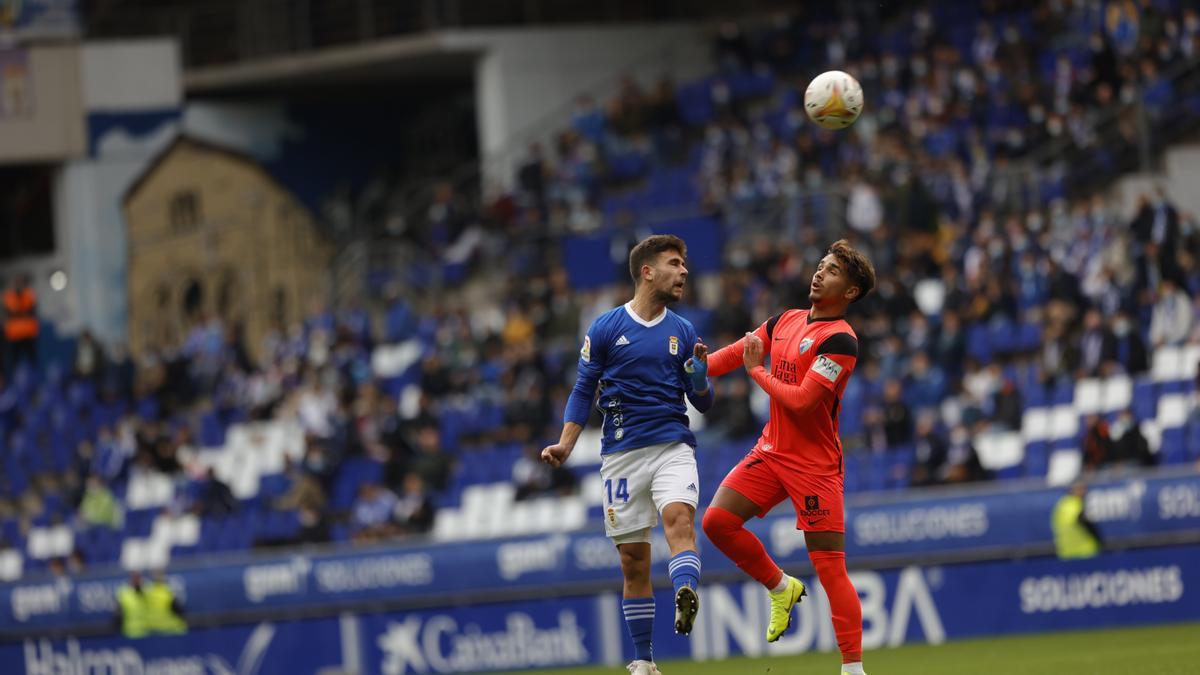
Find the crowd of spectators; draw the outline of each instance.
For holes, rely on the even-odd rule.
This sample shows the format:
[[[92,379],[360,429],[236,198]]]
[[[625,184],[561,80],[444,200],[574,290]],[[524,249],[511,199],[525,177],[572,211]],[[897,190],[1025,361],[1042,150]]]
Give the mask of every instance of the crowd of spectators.
[[[497,448],[506,448],[519,498],[572,491],[576,476],[536,462],[537,450],[558,433],[582,333],[592,318],[627,298],[627,281],[585,292],[574,289],[556,251],[563,235],[611,231],[616,268],[646,217],[604,205],[666,172],[683,173],[691,204],[720,217],[729,241],[720,273],[694,283],[679,311],[693,319],[709,346],[722,346],[784,307],[803,306],[808,277],[833,234],[846,234],[874,261],[880,280],[877,292],[853,308],[861,355],[842,410],[844,445],[850,455],[909,451],[904,484],[926,485],[986,479],[972,439],[985,431],[1018,429],[1028,402],[1081,377],[1145,373],[1157,348],[1200,341],[1200,224],[1159,192],[1146,195],[1131,218],[1106,199],[1097,173],[1080,178],[1070,165],[1040,166],[1037,189],[1012,178],[1006,167],[1056,142],[1072,163],[1121,165],[1098,136],[1105,113],[1140,96],[1154,115],[1174,96],[1163,72],[1200,59],[1200,18],[1195,9],[1149,1],[1108,3],[1105,13],[1075,2],[967,3],[955,11],[917,9],[892,18],[887,45],[853,12],[834,16],[784,15],[760,31],[724,25],[716,42],[716,75],[699,86],[662,81],[647,91],[631,78],[605,106],[586,97],[550,152],[535,145],[508,192],[474,200],[442,184],[425,219],[396,229],[435,261],[487,276],[494,300],[481,304],[458,292],[429,303],[391,287],[374,318],[364,308],[314,309],[302,325],[279,327],[256,364],[235,327],[198,315],[183,345],[133,357],[81,335],[70,372],[49,372],[42,387],[20,368],[0,384],[0,427],[6,431],[41,423],[42,399],[86,397],[74,435],[26,434],[34,445],[13,455],[32,458],[53,443],[70,442],[70,455],[50,472],[5,463],[0,520],[77,523],[80,527],[119,528],[122,511],[116,488],[135,472],[164,473],[178,484],[171,512],[223,518],[245,507],[197,457],[212,431],[245,420],[293,418],[305,432],[304,456],[286,467],[287,488],[265,508],[296,513],[300,527],[286,542],[327,542],[340,527],[355,541],[370,542],[427,532],[457,471]],[[809,125],[799,106],[800,77],[816,64],[856,73],[867,91],[868,112],[850,132],[834,134]],[[737,372],[723,379],[700,442],[750,442],[764,418],[748,379]],[[1082,441],[1088,467],[1155,461],[1131,411],[1113,421],[1088,419]],[[410,387],[397,389],[373,376],[371,358],[377,345],[420,344],[422,357]],[[340,513],[330,507],[332,487],[346,461],[362,459],[382,468]],[[845,195],[844,223],[787,207],[798,194],[819,194],[826,187]]]

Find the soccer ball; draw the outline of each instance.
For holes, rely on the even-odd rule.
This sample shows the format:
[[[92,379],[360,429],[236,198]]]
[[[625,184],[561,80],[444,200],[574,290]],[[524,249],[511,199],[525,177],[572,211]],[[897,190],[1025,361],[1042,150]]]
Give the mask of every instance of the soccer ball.
[[[819,126],[829,129],[841,129],[849,126],[858,118],[863,108],[864,98],[861,86],[855,78],[844,72],[834,70],[825,72],[814,78],[805,91],[804,104],[806,113]]]

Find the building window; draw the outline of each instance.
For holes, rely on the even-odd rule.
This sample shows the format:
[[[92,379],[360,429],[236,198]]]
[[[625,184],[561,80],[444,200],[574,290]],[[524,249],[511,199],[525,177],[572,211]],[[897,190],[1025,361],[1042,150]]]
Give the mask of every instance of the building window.
[[[198,193],[190,190],[175,193],[170,202],[170,223],[173,230],[182,231],[193,229],[200,223],[200,206]]]

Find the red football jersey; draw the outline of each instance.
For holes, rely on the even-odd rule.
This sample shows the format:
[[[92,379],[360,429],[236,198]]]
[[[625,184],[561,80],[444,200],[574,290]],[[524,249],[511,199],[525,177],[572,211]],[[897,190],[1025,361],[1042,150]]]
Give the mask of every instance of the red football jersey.
[[[809,319],[809,310],[789,310],[763,323],[754,333],[764,342],[764,353],[769,356],[770,373],[760,366],[751,371],[751,376],[770,396],[770,415],[756,446],[761,451],[767,453],[785,469],[820,475],[842,474],[843,468],[842,446],[838,434],[838,414],[841,397],[857,360],[857,336],[843,318]],[[716,377],[742,366],[744,338],[709,355],[709,374]]]

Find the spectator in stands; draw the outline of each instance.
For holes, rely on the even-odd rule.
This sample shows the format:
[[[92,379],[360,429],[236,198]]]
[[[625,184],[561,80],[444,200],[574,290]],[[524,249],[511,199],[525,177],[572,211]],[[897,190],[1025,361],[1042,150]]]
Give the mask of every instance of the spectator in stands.
[[[80,506],[79,515],[82,522],[87,526],[106,527],[112,529],[119,527],[121,517],[120,508],[116,499],[112,492],[98,475],[92,474],[87,479],[87,486]]]
[[[76,340],[74,355],[72,361],[73,368],[72,373],[74,377],[89,380],[97,379],[105,365],[105,359],[104,350],[89,330],[85,329]]]
[[[527,160],[520,166],[517,175],[517,182],[518,186],[528,201],[529,205],[545,213],[547,209],[546,179],[549,172],[540,142],[533,142],[529,147]]]
[[[972,482],[991,479],[991,473],[983,467],[976,450],[971,440],[971,435],[966,428],[961,426],[954,429],[950,436],[950,442],[945,469],[942,476],[942,480],[949,483]]]
[[[892,448],[911,443],[913,439],[913,424],[911,411],[903,400],[903,389],[899,380],[892,379],[885,382],[883,397],[883,425],[887,446]]]
[[[215,474],[215,470],[211,468],[206,469],[202,477],[194,487],[195,493],[192,509],[197,515],[208,517],[223,517],[238,511],[239,504],[228,485],[219,479]]]
[[[1146,345],[1142,338],[1141,331],[1136,329],[1128,313],[1121,311],[1116,314],[1113,321],[1113,333],[1115,341],[1116,358],[1127,374],[1136,376],[1146,372],[1150,365]]]
[[[1191,304],[1186,294],[1171,279],[1163,279],[1160,285],[1158,299],[1153,308],[1150,326],[1150,342],[1156,348],[1164,346],[1177,346],[1185,342],[1190,335],[1192,322],[1192,313]]]
[[[1115,369],[1117,354],[1116,337],[1104,322],[1099,309],[1089,309],[1084,315],[1084,328],[1080,341],[1079,352],[1080,356],[1077,377],[1098,377],[1110,375]]]
[[[1114,460],[1118,463],[1150,467],[1156,463],[1156,457],[1151,451],[1147,440],[1141,431],[1140,425],[1134,417],[1132,410],[1126,409],[1121,412],[1111,429],[1111,434],[1115,441],[1113,450]]]
[[[10,373],[18,364],[25,362],[32,366],[37,364],[37,340],[39,332],[39,321],[37,315],[37,300],[35,292],[31,289],[29,275],[19,274],[2,296],[6,315],[4,331],[8,347],[7,365]]]
[[[371,542],[394,536],[399,531],[394,520],[394,515],[398,502],[396,495],[389,490],[373,482],[368,482],[361,485],[359,495],[352,508],[352,517],[351,524],[354,540],[358,542]]]
[[[318,513],[324,510],[327,504],[327,498],[319,479],[312,474],[294,463],[290,457],[285,457],[285,466],[284,473],[290,482],[286,492],[272,504],[274,508],[280,510],[305,510]]]
[[[394,509],[394,519],[400,531],[406,534],[420,534],[425,533],[432,529],[435,515],[435,507],[432,495],[430,494],[424,481],[418,474],[412,473],[406,475]]]
[[[422,478],[426,484],[437,490],[443,490],[447,486],[454,461],[443,452],[440,434],[436,426],[427,426],[417,430],[417,453],[414,457],[411,464],[411,470]]]
[[[945,465],[948,459],[948,446],[943,436],[936,431],[936,414],[928,413],[919,415],[917,423],[915,445],[915,462],[912,467],[911,482],[914,486],[922,486],[935,484],[941,481]]]
[[[1113,444],[1108,423],[1101,417],[1094,415],[1089,415],[1085,420],[1085,427],[1083,443],[1084,467],[1089,470],[1096,470],[1112,463],[1115,459]]]
[[[1015,383],[1010,378],[1004,378],[1000,387],[993,397],[992,402],[992,422],[1001,429],[1009,431],[1021,430],[1024,408],[1022,396]]]

